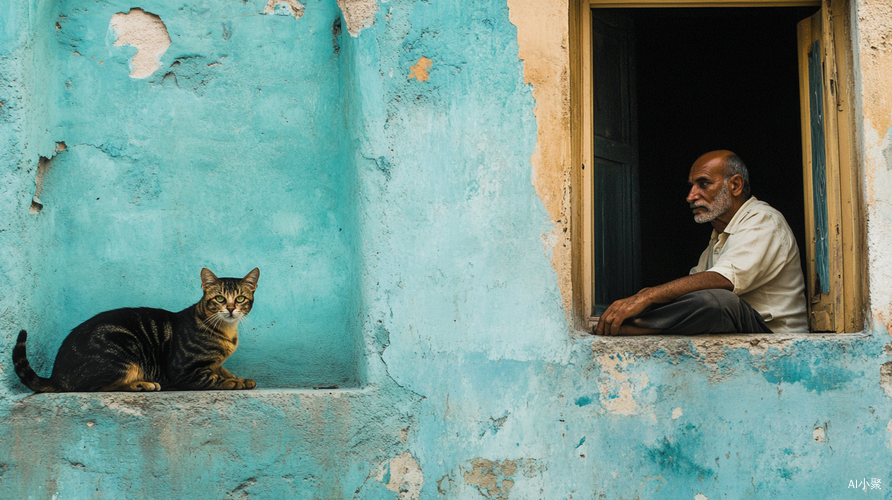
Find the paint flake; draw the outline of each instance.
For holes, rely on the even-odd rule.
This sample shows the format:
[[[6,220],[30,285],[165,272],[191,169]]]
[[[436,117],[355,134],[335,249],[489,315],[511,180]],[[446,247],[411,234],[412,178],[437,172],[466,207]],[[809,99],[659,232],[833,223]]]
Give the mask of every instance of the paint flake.
[[[149,76],[160,67],[160,58],[172,43],[165,25],[159,16],[144,11],[138,8],[133,8],[125,14],[120,12],[113,15],[110,22],[118,37],[114,44],[116,46],[131,45],[137,48],[137,52],[131,61],[132,69],[129,77],[137,79],[142,79]]]
[[[635,393],[646,387],[649,383],[648,377],[643,372],[634,378],[624,371],[628,365],[634,361],[634,356],[630,354],[623,355],[619,354],[604,354],[598,359],[604,370],[599,380],[600,401],[605,409],[611,413],[621,415],[635,415],[641,412],[634,398]]]
[[[423,473],[418,463],[409,451],[405,452],[389,461],[389,463],[380,467],[376,479],[380,482],[382,482],[389,491],[398,492],[398,500],[418,500],[424,482]]]
[[[470,462],[471,469],[463,471],[462,476],[466,484],[476,487],[481,495],[486,498],[501,500],[508,500],[510,492],[515,484],[514,477],[519,469],[523,476],[529,478],[535,477],[544,470],[544,466],[538,464],[534,459],[505,460],[501,463],[477,457]]]
[[[291,15],[296,19],[298,19],[304,15],[304,5],[300,4],[298,0],[268,0],[268,4],[261,13],[265,15],[271,14],[278,15]]]
[[[423,82],[429,80],[429,71],[432,66],[432,60],[426,58],[423,56],[419,58],[416,65],[412,67],[408,79],[416,78],[419,82]]]

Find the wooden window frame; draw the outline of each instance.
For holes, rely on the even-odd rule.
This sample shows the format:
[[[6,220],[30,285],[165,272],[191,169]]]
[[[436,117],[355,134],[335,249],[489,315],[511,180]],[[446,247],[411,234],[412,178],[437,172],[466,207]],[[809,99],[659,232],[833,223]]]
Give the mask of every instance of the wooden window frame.
[[[856,151],[852,52],[850,0],[738,0],[726,1],[704,0],[570,0],[569,19],[570,48],[571,136],[572,275],[574,295],[573,300],[575,325],[578,330],[591,331],[598,321],[591,315],[594,288],[592,170],[593,159],[592,128],[592,71],[591,10],[597,8],[766,7],[821,7],[825,28],[823,35],[824,58],[829,69],[824,76],[824,86],[835,91],[825,93],[824,109],[836,109],[837,113],[826,113],[825,128],[827,146],[828,206],[832,238],[830,244],[832,312],[812,311],[812,304],[822,302],[815,299],[813,269],[813,227],[807,224],[807,262],[802,264],[807,277],[810,325],[821,324],[819,330],[854,333],[863,330],[865,300],[867,296],[865,226],[859,163]],[[812,203],[810,139],[803,125],[803,166],[806,207]],[[808,98],[800,95],[806,124],[808,113]]]

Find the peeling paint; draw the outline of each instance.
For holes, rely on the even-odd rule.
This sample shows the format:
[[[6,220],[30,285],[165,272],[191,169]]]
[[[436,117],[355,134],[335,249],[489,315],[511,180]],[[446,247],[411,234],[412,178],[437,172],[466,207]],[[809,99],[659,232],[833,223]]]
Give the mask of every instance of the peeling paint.
[[[887,396],[892,397],[892,362],[888,362],[881,365],[880,370],[880,384]]]
[[[525,478],[535,477],[546,468],[533,459],[505,460],[501,463],[477,457],[471,461],[469,470],[463,470],[462,476],[466,484],[476,487],[481,495],[485,497],[500,500],[508,500],[510,493],[516,482],[515,477],[519,469]]]
[[[634,361],[634,355],[628,353],[604,354],[598,360],[603,370],[602,375],[599,379],[600,402],[609,413],[621,415],[634,415],[639,413],[640,409],[634,398],[635,394],[648,385],[649,381],[647,375],[643,373],[632,375],[625,372],[628,365]]]
[[[429,71],[433,64],[431,60],[423,56],[418,59],[416,66],[412,66],[408,79],[416,78],[419,82],[423,82],[429,80]]]
[[[206,258],[232,268],[241,259],[260,259],[273,277],[244,340],[242,367],[267,371],[268,387],[357,386],[350,390],[177,393],[150,395],[25,395],[8,364],[11,337],[2,342],[0,422],[0,481],[13,498],[47,494],[155,498],[193,487],[244,498],[706,498],[816,498],[843,485],[827,471],[865,465],[892,448],[892,399],[876,396],[889,388],[890,339],[874,315],[873,331],[860,335],[568,338],[564,318],[570,294],[565,256],[569,160],[562,154],[565,137],[566,3],[388,1],[376,16],[377,2],[308,3],[300,22],[280,3],[277,19],[258,15],[268,1],[209,3],[190,0],[156,0],[174,42],[162,58],[165,66],[143,82],[126,77],[124,51],[102,37],[120,3],[64,3],[14,0],[0,7],[0,17],[13,29],[0,32],[0,132],[4,223],[0,230],[0,312],[7,324],[34,327],[35,339],[68,330],[58,317],[133,303],[147,305],[157,283],[189,281],[176,270]],[[872,168],[870,297],[875,310],[890,309],[892,294],[888,222],[892,213],[888,130],[864,138],[876,149],[859,151]],[[28,216],[28,199],[37,191],[35,166],[63,138],[70,145],[40,182],[47,207],[41,216]],[[358,38],[339,35],[337,20],[362,3],[372,10],[358,25],[374,26]],[[432,62],[426,83],[403,77],[422,55]],[[35,343],[34,362],[47,371],[54,352]],[[17,52],[6,47],[32,32]],[[95,288],[102,305],[84,303]],[[345,330],[344,342],[322,343]],[[355,300],[341,300],[341,291],[356,291]],[[55,299],[67,313],[52,315]],[[42,67],[22,76],[28,63]],[[176,232],[153,228],[158,220]]]
[[[860,57],[864,90],[864,117],[873,124],[876,130],[885,131],[892,127],[892,81],[888,77],[888,68],[892,67],[892,39],[889,35],[888,19],[892,16],[892,4],[885,2],[859,1],[858,6],[858,21],[861,50]]]
[[[888,423],[886,428],[888,432],[892,435],[892,421],[891,419]],[[892,436],[890,436],[889,445],[890,449],[892,449]]]
[[[341,10],[349,33],[352,37],[357,37],[362,29],[374,26],[375,16],[378,10],[378,5],[377,0],[337,0],[337,3]]]
[[[631,352],[640,357],[650,357],[657,353],[664,355],[675,363],[682,358],[695,358],[707,365],[715,366],[723,360],[728,352],[742,349],[747,351],[754,357],[763,357],[772,352],[779,356],[790,354],[792,347],[802,341],[810,342],[817,337],[813,335],[788,336],[776,334],[768,336],[745,335],[657,336],[642,338],[621,337],[613,338],[593,337],[591,347],[595,357],[600,358],[607,354]]]
[[[536,147],[530,160],[533,168],[531,180],[555,227],[543,241],[552,251],[552,264],[557,274],[565,312],[569,315],[572,308],[571,254],[569,225],[570,203],[570,104],[568,35],[569,3],[552,3],[544,10],[542,2],[531,0],[508,0],[509,21],[517,27],[518,56],[523,62],[524,81],[532,86],[536,105],[534,112],[537,122],[537,138]]]
[[[788,352],[790,346],[794,344],[797,340],[790,337],[775,335],[765,337],[723,336],[699,336],[691,338],[691,345],[706,364],[714,365],[720,362],[725,356],[726,352],[745,348],[752,356],[764,356],[769,350],[774,349],[783,354]]]
[[[131,45],[137,48],[137,52],[131,62],[132,70],[130,74],[131,78],[142,79],[148,77],[160,67],[160,58],[170,46],[171,41],[164,23],[159,16],[134,7],[127,14],[117,13],[111,17],[111,26],[118,35],[115,46]]]
[[[261,14],[290,15],[297,19],[298,19],[304,15],[305,6],[301,4],[298,0],[268,0],[268,3]]]
[[[376,479],[384,484],[389,491],[397,492],[399,500],[418,500],[424,481],[422,470],[416,460],[409,451],[405,452],[394,458],[380,468]]]

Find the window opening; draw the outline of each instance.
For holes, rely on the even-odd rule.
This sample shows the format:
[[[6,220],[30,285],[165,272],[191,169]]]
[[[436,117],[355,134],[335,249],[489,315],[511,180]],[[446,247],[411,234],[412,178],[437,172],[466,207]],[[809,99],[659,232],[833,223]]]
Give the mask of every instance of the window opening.
[[[611,301],[633,294],[640,287],[663,283],[687,274],[705,247],[712,228],[694,223],[685,202],[688,167],[702,152],[727,148],[739,154],[750,168],[753,194],[781,211],[795,233],[809,289],[809,302],[822,318],[810,310],[813,331],[859,331],[863,292],[859,190],[851,139],[851,110],[846,0],[832,0],[823,6],[803,1],[780,6],[754,7],[769,2],[745,1],[748,7],[725,7],[720,3],[692,9],[649,0],[605,4],[606,0],[582,0],[571,26],[580,32],[574,60],[573,96],[582,109],[573,108],[574,152],[581,168],[573,183],[579,186],[575,242],[574,275],[578,283],[585,283],[577,297],[590,328]],[[811,75],[803,74],[803,35],[825,41],[809,49]],[[819,105],[829,110],[825,122],[806,123],[808,118],[825,120]],[[811,35],[804,35],[802,24],[811,24]],[[813,203],[828,198],[827,206]],[[826,155],[826,170],[819,164]],[[845,312],[834,320],[834,311]]]

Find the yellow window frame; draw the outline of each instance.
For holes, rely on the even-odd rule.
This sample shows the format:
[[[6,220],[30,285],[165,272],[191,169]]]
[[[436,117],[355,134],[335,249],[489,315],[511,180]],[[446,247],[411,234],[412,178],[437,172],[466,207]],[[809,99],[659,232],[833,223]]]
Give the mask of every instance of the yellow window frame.
[[[571,183],[574,314],[577,329],[590,331],[597,323],[598,318],[591,315],[594,291],[592,168],[583,168],[593,163],[592,124],[592,69],[591,10],[597,8],[790,7],[813,6],[822,8],[818,14],[822,52],[824,88],[823,98],[825,113],[824,126],[829,234],[830,292],[826,294],[815,293],[814,220],[813,216],[811,135],[808,104],[807,61],[805,68],[801,59],[806,39],[814,39],[816,20],[806,20],[799,24],[800,54],[800,101],[802,109],[803,162],[806,221],[807,260],[803,270],[806,274],[810,327],[812,331],[858,332],[863,329],[866,292],[865,222],[854,134],[854,110],[849,0],[740,0],[726,1],[704,0],[571,0],[569,26],[570,38],[571,146],[572,168]]]

